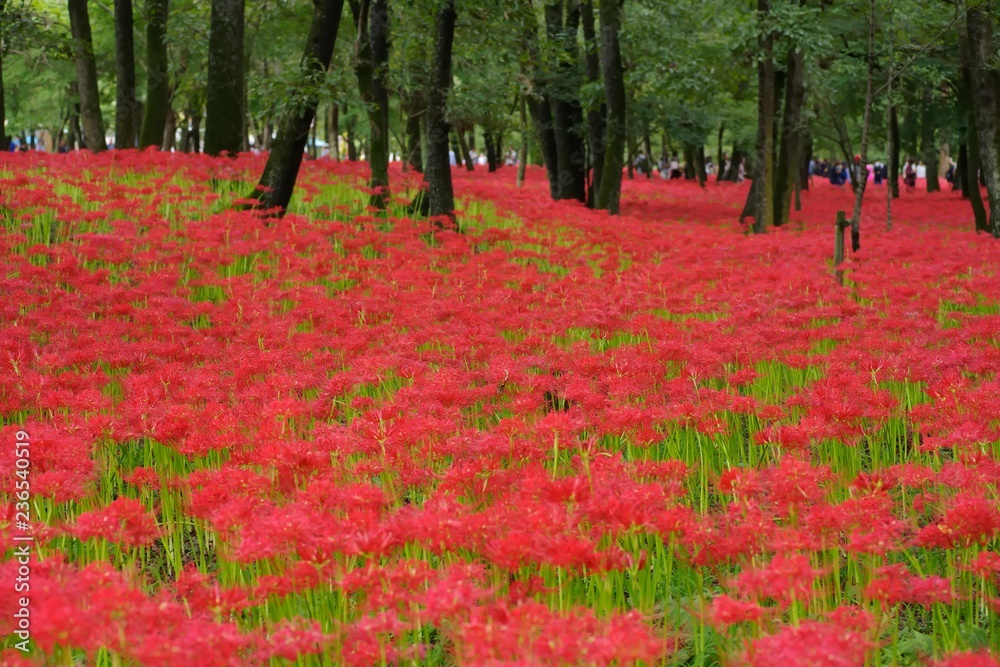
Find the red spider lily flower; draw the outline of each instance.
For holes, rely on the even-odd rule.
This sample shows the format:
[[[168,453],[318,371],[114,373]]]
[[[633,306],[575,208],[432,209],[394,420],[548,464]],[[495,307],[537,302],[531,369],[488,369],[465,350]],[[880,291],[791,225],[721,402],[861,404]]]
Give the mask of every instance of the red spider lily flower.
[[[74,526],[69,529],[69,533],[82,540],[98,537],[129,547],[149,545],[159,537],[159,530],[154,519],[148,512],[142,503],[127,497],[120,497],[101,509],[83,513],[78,517]]]

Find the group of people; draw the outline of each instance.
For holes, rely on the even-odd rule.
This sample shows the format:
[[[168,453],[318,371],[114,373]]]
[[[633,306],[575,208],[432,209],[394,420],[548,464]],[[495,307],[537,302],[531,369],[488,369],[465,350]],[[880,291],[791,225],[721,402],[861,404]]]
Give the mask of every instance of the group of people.
[[[668,158],[667,153],[663,153],[655,167],[650,162],[644,151],[640,151],[633,161],[633,166],[640,175],[651,175],[656,172],[663,180],[673,180],[683,178],[688,172],[686,163],[681,162],[677,153],[671,153]],[[706,156],[704,166],[706,176],[716,174],[717,168],[710,156]],[[723,169],[723,178],[727,177],[732,166],[728,154]],[[738,180],[742,181],[745,175],[745,161],[738,164],[739,174]]]

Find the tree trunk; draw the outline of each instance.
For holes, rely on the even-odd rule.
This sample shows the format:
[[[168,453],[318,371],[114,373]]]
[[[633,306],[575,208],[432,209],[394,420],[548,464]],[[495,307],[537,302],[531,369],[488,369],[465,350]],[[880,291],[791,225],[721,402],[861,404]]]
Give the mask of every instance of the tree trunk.
[[[7,152],[9,149],[9,137],[6,133],[5,96],[3,81],[3,56],[2,49],[0,49],[0,152]],[[2,13],[5,6],[5,0],[0,0],[0,13]]]
[[[762,38],[762,55],[758,67],[758,109],[757,160],[754,177],[757,201],[753,229],[755,233],[764,233],[768,227],[773,226],[775,218],[774,163],[775,91],[775,74],[773,60],[774,35],[770,32]],[[763,22],[770,9],[769,0],[757,0],[758,21]]]
[[[700,144],[694,147],[694,152],[696,175],[698,183],[701,188],[705,187],[707,172],[706,174],[705,153],[704,146]]]
[[[813,138],[807,133],[803,136],[802,143],[802,149],[800,157],[799,172],[799,190],[809,190],[809,168],[810,164],[813,160]],[[800,206],[797,202],[796,210],[801,210]]]
[[[176,115],[172,107],[168,105],[165,124],[162,137],[161,150],[169,152],[174,148],[176,133]]]
[[[115,145],[117,149],[135,147],[138,127],[136,122],[137,108],[134,45],[134,25],[132,0],[114,0],[114,16],[116,47],[116,105],[115,128]]]
[[[860,220],[863,200],[868,181],[867,175],[867,157],[874,93],[875,47],[876,23],[876,0],[870,0],[869,21],[869,47],[867,59],[867,82],[864,115],[860,150],[861,162],[855,190],[855,200],[851,224],[852,252],[860,251]]]
[[[466,170],[471,172],[475,170],[475,161],[473,158],[464,132],[460,130],[457,133],[458,139],[462,162],[464,163]]]
[[[960,152],[960,162],[963,197],[968,197],[973,211],[976,231],[989,231],[989,221],[982,198],[980,187],[980,153],[972,95],[973,87],[969,45],[967,30],[960,30],[960,41],[959,45],[961,74],[959,107],[965,112],[967,128],[967,148],[965,144],[961,147],[966,149],[963,160]]]
[[[742,148],[740,145],[734,142],[732,155],[730,159],[730,171],[727,178],[730,182],[736,183],[739,182],[739,175],[740,167],[745,158]]]
[[[101,112],[97,78],[96,63],[93,47],[87,0],[69,0],[68,5],[73,43],[73,51],[78,85],[77,90],[79,97],[85,144],[88,149],[97,152],[107,149],[103,120]]]
[[[428,184],[427,198],[428,202],[427,209],[430,216],[454,216],[454,196],[448,146],[449,126],[446,115],[447,101],[452,82],[452,51],[457,17],[454,0],[443,0],[437,13],[435,24],[435,40],[431,71],[431,83],[427,96],[426,128],[427,154],[425,179]]]
[[[576,127],[582,123],[583,115],[578,93],[571,87],[557,83],[549,89],[556,149],[558,181],[560,185],[557,199],[575,199],[582,202],[586,201],[586,151],[583,139],[576,131]],[[571,80],[578,56],[577,41],[580,19],[580,7],[578,3],[564,0],[550,0],[545,7],[545,16],[547,32],[552,43],[560,46],[555,69],[555,81],[560,82]]]
[[[314,119],[318,102],[316,91],[308,84],[316,78],[323,75],[330,63],[343,9],[343,0],[314,0],[314,13],[303,57],[300,63],[298,84],[304,88],[298,92],[305,97],[304,105],[292,107],[281,116],[278,131],[255,195],[258,199],[262,208],[276,210],[281,216],[288,207],[295,185],[309,131]]]
[[[647,162],[645,170],[647,179],[651,179],[652,169],[654,162],[652,155],[651,140],[648,133],[643,136],[643,147]]]
[[[146,31],[147,69],[147,93],[144,118],[139,140],[140,150],[152,146],[161,146],[167,121],[170,93],[166,31],[168,11],[168,0],[147,0],[147,15],[148,21]]]
[[[888,186],[891,191],[892,198],[899,198],[899,171],[900,135],[897,109],[895,105],[891,105],[889,109],[889,122],[890,126],[889,130],[890,148],[888,156]]]
[[[993,18],[981,7],[969,7],[967,14],[973,107],[980,164],[986,184],[989,203],[989,228],[994,237],[1000,238],[1000,163],[997,144],[997,92],[994,79],[995,73],[991,66],[993,55]]]
[[[367,115],[369,128],[369,150],[367,154],[370,167],[371,206],[384,210],[389,181],[388,170],[389,138],[389,103],[385,80],[388,72],[389,45],[388,34],[388,0],[349,0],[357,36],[355,47],[355,62],[354,67],[361,99]]]
[[[524,93],[520,97],[521,142],[518,154],[516,185],[518,188],[522,187],[525,178],[529,147],[529,133],[527,121],[527,107]]]
[[[593,208],[595,204],[595,197],[600,185],[604,159],[604,143],[605,121],[607,110],[606,104],[603,102],[588,109],[586,118],[589,144],[589,162],[592,169],[587,197],[587,206]],[[581,5],[581,13],[585,50],[585,58],[587,81],[591,84],[598,84],[600,80],[600,56],[596,35],[592,0],[585,0]]]
[[[330,108],[327,132],[327,140],[330,146],[331,154],[334,159],[339,162],[341,158],[340,147],[339,143],[340,137],[339,110],[339,104],[333,103]]]
[[[792,198],[798,179],[800,156],[802,145],[802,108],[805,96],[805,89],[803,80],[804,60],[802,52],[796,49],[790,49],[787,57],[786,93],[781,132],[781,147],[778,159],[775,187],[775,217],[774,224],[778,226],[787,222],[790,213]]]
[[[932,105],[933,101],[931,89],[924,90],[920,127],[921,127],[920,148],[923,161],[926,167],[926,188],[928,193],[940,191],[938,168],[939,149],[935,140],[935,125]]]
[[[421,118],[424,112],[424,106],[422,96],[416,92],[407,97],[404,104],[406,111],[406,132],[407,150],[406,161],[410,168],[418,172],[423,172],[423,161],[421,141]]]
[[[600,185],[595,202],[595,208],[605,210],[616,216],[620,209],[622,154],[624,150],[626,122],[626,95],[624,83],[624,72],[619,42],[619,35],[621,23],[621,7],[618,0],[600,0],[599,5],[601,32],[601,50],[600,55],[607,108],[607,118],[604,143],[606,150]]]
[[[720,123],[717,139],[717,165],[716,182],[720,182],[722,180],[722,176],[725,165],[725,156],[723,140],[724,141],[725,123],[724,121]]]
[[[347,160],[353,162],[359,159],[355,132],[356,120],[354,116],[348,113],[346,119]]]
[[[496,171],[498,167],[498,159],[496,141],[494,134],[490,132],[484,131],[484,139],[486,146],[486,151],[488,168],[488,172],[492,173]]]
[[[203,149],[200,136],[201,110],[196,108],[191,111],[191,137],[192,145],[191,150],[195,153],[200,153]],[[241,135],[242,133],[242,126],[241,128]]]
[[[244,115],[244,0],[212,0],[208,59],[205,152],[213,156],[225,153],[236,155],[242,147]]]

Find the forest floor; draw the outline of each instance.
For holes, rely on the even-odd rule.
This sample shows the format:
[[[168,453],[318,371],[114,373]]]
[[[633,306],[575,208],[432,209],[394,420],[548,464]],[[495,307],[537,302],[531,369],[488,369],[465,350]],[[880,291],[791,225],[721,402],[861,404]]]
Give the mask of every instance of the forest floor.
[[[852,209],[853,194],[818,181],[784,228],[753,236],[736,221],[748,185],[625,180],[620,217],[549,199],[543,171],[531,168],[525,188],[515,188],[513,168],[454,172],[460,208],[456,229],[404,216],[418,176],[392,171],[396,197],[386,218],[366,208],[363,165],[307,161],[289,215],[269,224],[237,205],[263,167],[262,157],[214,160],[200,155],[106,154],[0,156],[0,544],[2,664],[192,665],[626,665],[998,665],[981,650],[999,651],[1000,439],[1000,242],[974,232],[970,206],[954,193],[903,192],[886,230],[885,187],[869,187],[859,253],[847,257],[842,285],[832,269],[835,211]]]

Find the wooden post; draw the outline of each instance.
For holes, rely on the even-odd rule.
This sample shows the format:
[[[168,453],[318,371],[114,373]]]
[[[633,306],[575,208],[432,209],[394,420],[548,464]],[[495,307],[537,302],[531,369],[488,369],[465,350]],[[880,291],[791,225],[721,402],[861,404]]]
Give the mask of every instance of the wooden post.
[[[834,252],[834,266],[837,267],[843,262],[844,258],[845,236],[845,229],[847,225],[846,216],[844,211],[838,211],[836,215],[835,245]]]
[[[836,270],[836,277],[838,284],[843,285],[843,272],[839,267],[842,263],[844,259],[845,245],[845,229],[850,226],[850,222],[846,219],[846,215],[844,211],[838,211],[836,215],[835,241],[834,254],[834,267]]]

